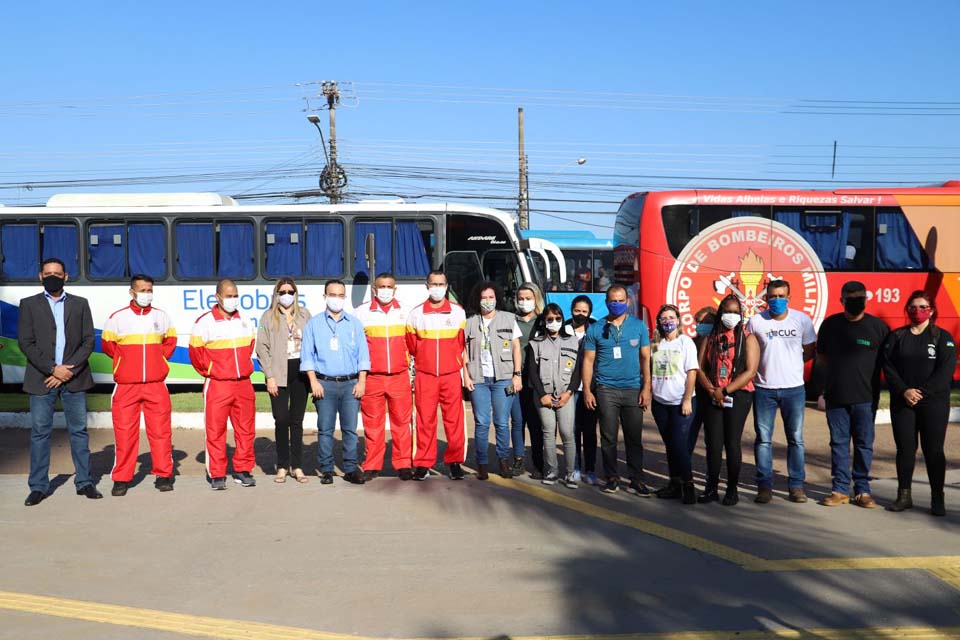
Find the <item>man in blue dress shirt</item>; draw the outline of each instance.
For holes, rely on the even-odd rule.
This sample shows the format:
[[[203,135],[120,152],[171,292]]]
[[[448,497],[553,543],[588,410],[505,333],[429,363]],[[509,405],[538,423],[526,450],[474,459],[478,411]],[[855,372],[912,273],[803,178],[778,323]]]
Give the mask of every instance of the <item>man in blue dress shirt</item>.
[[[304,329],[301,348],[301,370],[307,374],[318,415],[318,469],[322,484],[333,484],[334,458],[333,453],[335,424],[339,415],[342,440],[344,480],[356,484],[364,484],[364,477],[358,466],[358,452],[357,419],[370,362],[365,332],[361,322],[354,316],[343,311],[346,297],[345,284],[339,280],[330,280],[324,286],[326,310],[310,319]]]

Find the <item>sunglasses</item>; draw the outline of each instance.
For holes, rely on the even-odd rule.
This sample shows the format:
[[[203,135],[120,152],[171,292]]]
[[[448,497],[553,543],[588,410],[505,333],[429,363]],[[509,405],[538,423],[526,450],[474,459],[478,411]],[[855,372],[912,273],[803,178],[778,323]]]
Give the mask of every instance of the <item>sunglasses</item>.
[[[286,290],[279,290],[278,293],[280,295],[284,295],[288,294],[291,295],[295,295],[297,291],[288,289]]]

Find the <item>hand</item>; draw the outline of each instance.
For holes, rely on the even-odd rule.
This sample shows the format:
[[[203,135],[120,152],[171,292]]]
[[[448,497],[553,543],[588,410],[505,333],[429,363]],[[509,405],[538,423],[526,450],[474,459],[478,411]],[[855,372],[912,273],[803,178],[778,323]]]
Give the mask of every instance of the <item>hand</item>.
[[[548,394],[541,396],[540,402],[541,406],[546,407],[553,408],[553,396]]]
[[[523,387],[521,377],[514,375],[512,381],[514,393],[519,393]]]
[[[353,397],[359,400],[363,397],[365,390],[365,381],[358,381],[355,385],[352,393]]]
[[[584,394],[584,405],[587,409],[591,410],[595,410],[597,405],[596,398],[590,390],[585,388],[583,392]]]
[[[822,394],[818,396],[817,405],[817,409],[821,411],[826,411],[825,396]]]
[[[909,406],[914,406],[923,399],[923,396],[919,389],[908,389],[904,392],[903,396]]]
[[[692,406],[692,399],[684,398],[681,405],[681,415],[687,416],[691,415],[693,411]]]
[[[573,395],[570,391],[565,391],[557,400],[556,404],[553,406],[558,409],[559,409],[565,406]]]
[[[275,378],[268,378],[266,382],[266,389],[269,395],[273,397],[277,397],[279,392],[277,384]]]
[[[310,383],[312,396],[316,399],[323,399],[324,395],[323,388],[319,381],[315,380],[311,380]]]
[[[651,392],[648,388],[641,391],[639,399],[639,405],[642,409],[646,409],[650,406],[651,402]]]
[[[724,398],[722,388],[714,387],[710,392],[711,397],[714,404],[718,406],[723,406]]]
[[[472,392],[475,390],[475,385],[471,378],[469,374],[464,374],[463,386],[467,391]]]
[[[63,382],[69,381],[74,375],[71,370],[75,365],[56,365],[53,372],[52,376],[58,379]]]
[[[63,383],[62,381],[51,375],[43,381],[47,389],[51,389],[60,387]]]

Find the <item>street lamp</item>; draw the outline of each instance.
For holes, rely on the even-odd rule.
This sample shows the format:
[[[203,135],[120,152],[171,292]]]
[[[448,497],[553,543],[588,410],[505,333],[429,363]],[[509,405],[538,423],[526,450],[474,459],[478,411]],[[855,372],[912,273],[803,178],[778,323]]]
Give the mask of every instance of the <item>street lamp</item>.
[[[588,159],[585,157],[580,157],[565,164],[558,170],[550,174],[550,176],[556,175],[562,172],[571,166],[575,164],[581,166],[585,164]]]

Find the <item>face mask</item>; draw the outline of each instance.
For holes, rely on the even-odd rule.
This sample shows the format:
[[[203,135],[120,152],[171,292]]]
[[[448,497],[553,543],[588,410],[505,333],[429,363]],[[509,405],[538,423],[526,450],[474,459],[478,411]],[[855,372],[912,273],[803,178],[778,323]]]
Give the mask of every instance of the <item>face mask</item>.
[[[572,318],[572,322],[574,326],[579,327],[584,326],[588,320],[588,316],[578,315],[574,315]]]
[[[153,292],[137,292],[135,295],[136,304],[142,308],[146,308],[152,304],[153,296]]]
[[[545,326],[548,331],[552,333],[559,332],[562,326],[562,322],[558,320],[546,322]]]
[[[721,321],[724,326],[728,329],[732,329],[741,322],[741,315],[738,313],[723,313],[721,316]]]
[[[525,314],[531,313],[535,308],[535,302],[532,300],[518,300],[517,305],[518,310]]]
[[[482,300],[480,303],[480,309],[485,312],[493,312],[496,308],[496,300]]]
[[[772,315],[777,316],[781,315],[787,311],[788,305],[788,300],[784,298],[772,298],[767,301],[768,307],[772,314]]]
[[[670,334],[676,330],[678,326],[678,322],[674,320],[670,320],[666,321],[662,321],[660,324],[662,331],[666,334]]]
[[[279,296],[279,302],[281,306],[287,308],[293,305],[296,297],[292,294],[283,294]]]
[[[326,297],[326,305],[329,310],[333,313],[338,313],[342,311],[344,307],[344,299],[336,297]]]
[[[854,297],[850,298],[846,298],[843,303],[844,309],[846,313],[852,316],[858,316],[865,311],[866,299],[865,297]]]
[[[393,301],[395,293],[394,289],[387,287],[382,287],[376,290],[376,295],[377,299],[381,304],[385,305],[389,304]]]
[[[445,298],[447,290],[447,286],[432,286],[428,288],[428,293],[431,300],[435,302],[439,302]]]
[[[712,333],[714,327],[714,323],[707,323],[701,322],[696,325],[696,329],[697,335],[701,337],[705,337]]]
[[[226,312],[231,314],[236,312],[239,307],[240,303],[239,297],[231,297],[229,298],[223,298],[221,305]]]
[[[48,293],[54,293],[62,291],[65,279],[58,276],[51,275],[43,277],[42,282],[44,290]]]
[[[909,319],[915,324],[921,324],[931,318],[932,314],[932,309],[920,309],[912,308],[907,311]]]
[[[628,303],[624,301],[608,301],[606,305],[610,314],[614,316],[618,316],[622,315],[626,313],[628,308]]]

